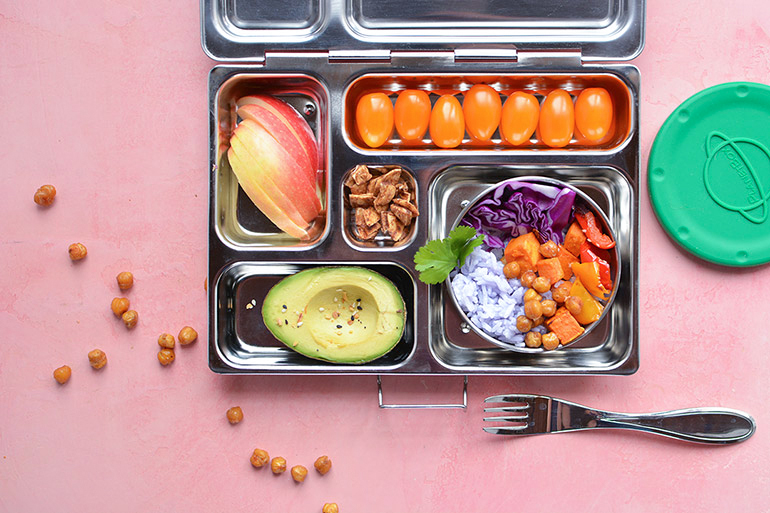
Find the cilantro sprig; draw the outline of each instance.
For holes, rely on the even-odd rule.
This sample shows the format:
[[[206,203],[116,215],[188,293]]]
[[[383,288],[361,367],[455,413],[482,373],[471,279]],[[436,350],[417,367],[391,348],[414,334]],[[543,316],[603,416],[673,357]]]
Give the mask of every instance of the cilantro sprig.
[[[484,235],[479,236],[473,227],[461,225],[452,230],[447,238],[431,240],[417,251],[414,257],[415,269],[420,272],[419,279],[426,284],[438,284],[445,280],[456,266],[462,266],[466,258],[474,248],[481,245],[484,239]]]

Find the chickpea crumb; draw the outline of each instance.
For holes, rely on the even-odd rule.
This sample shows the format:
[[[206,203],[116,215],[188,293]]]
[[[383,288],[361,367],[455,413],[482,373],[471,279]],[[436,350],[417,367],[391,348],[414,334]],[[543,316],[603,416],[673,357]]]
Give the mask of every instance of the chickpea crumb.
[[[181,345],[188,345],[192,343],[196,340],[198,336],[197,332],[193,328],[189,326],[184,326],[180,331],[178,335],[178,340]]]
[[[227,410],[226,415],[228,420],[230,424],[237,424],[243,420],[243,412],[240,406],[235,406],[237,407],[232,407]]]
[[[300,483],[304,481],[306,477],[308,472],[307,468],[301,465],[297,465],[291,468],[291,475],[295,482]]]
[[[50,206],[53,202],[55,198],[56,194],[56,188],[52,185],[49,184],[40,186],[34,195],[34,202],[41,206]]]
[[[274,457],[271,462],[271,470],[275,475],[285,472],[287,468],[287,464],[286,460],[282,457]]]
[[[129,310],[122,314],[122,319],[125,325],[128,329],[135,327],[138,321],[138,315],[136,311],[132,310]]]
[[[71,376],[71,369],[68,365],[64,365],[54,370],[53,375],[54,379],[61,385],[67,383]]]
[[[125,271],[118,274],[116,278],[118,284],[119,290],[127,290],[132,288],[133,284],[133,273]]]
[[[127,298],[123,297],[117,297],[112,300],[111,305],[112,312],[118,317],[121,317],[124,313],[128,311],[130,307],[130,302]]]
[[[77,261],[81,260],[86,257],[87,253],[86,247],[81,243],[72,243],[68,249],[69,255],[72,261]]]
[[[102,368],[106,365],[107,361],[106,354],[102,350],[98,349],[94,349],[88,353],[88,357],[91,367],[98,370]]]
[[[322,509],[322,513],[339,513],[339,509],[337,504],[335,503],[325,503]]]
[[[175,354],[173,349],[164,348],[159,351],[158,355],[158,359],[161,365],[166,366],[170,365],[175,359]]]
[[[256,468],[260,468],[266,465],[270,460],[268,452],[258,448],[254,450],[250,460],[252,465]]]
[[[175,340],[173,335],[166,333],[162,333],[158,339],[158,343],[160,347],[170,349],[174,349],[175,345]]]
[[[332,463],[328,456],[324,455],[316,459],[314,463],[315,468],[321,475],[325,475],[331,469]]]

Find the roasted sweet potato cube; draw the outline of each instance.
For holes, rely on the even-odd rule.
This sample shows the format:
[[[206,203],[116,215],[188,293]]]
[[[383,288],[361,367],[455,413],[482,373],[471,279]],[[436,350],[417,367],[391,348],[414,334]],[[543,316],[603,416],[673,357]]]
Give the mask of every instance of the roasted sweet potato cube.
[[[380,221],[380,216],[375,209],[371,208],[358,208],[355,212],[355,224],[358,226],[364,226],[369,227]]]
[[[564,241],[563,247],[575,257],[579,257],[580,253],[580,248],[584,241],[586,241],[586,237],[580,226],[577,222],[573,222],[569,228]]]
[[[536,265],[538,275],[549,279],[551,286],[564,278],[564,274],[560,260],[557,257],[540,260]]]
[[[561,343],[565,345],[579,337],[585,330],[565,307],[560,307],[551,318],[547,319],[545,323],[549,330],[557,335]]]
[[[570,280],[573,274],[570,266],[573,263],[578,263],[579,261],[573,254],[566,250],[563,246],[559,246],[558,251],[557,257],[561,264],[564,276],[563,279],[566,280]]]
[[[375,198],[374,194],[365,193],[367,194],[350,194],[349,197],[350,203],[352,207],[369,207],[373,206]]]
[[[506,262],[518,262],[522,272],[529,270],[536,270],[537,263],[543,258],[539,252],[540,243],[534,233],[530,232],[515,238],[509,242],[505,249],[504,254]]]
[[[411,222],[412,216],[411,212],[407,209],[396,204],[391,204],[390,211],[405,225],[409,225]]]
[[[374,239],[380,230],[380,223],[378,222],[373,225],[369,227],[365,226],[356,225],[355,230],[357,236],[362,240],[366,241]]]

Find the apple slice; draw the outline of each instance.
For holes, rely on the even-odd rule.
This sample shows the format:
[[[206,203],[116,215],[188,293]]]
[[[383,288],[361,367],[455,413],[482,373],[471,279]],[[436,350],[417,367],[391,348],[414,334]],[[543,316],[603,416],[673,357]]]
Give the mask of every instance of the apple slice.
[[[293,156],[259,125],[249,120],[244,120],[238,125],[231,139],[231,151],[235,152],[244,166],[240,168],[236,174],[241,184],[247,180],[258,180],[262,188],[271,195],[284,196],[292,202],[305,221],[310,223],[317,217],[322,205],[316,194],[315,184],[310,184],[304,177],[302,169]],[[274,198],[277,203],[282,203]]]

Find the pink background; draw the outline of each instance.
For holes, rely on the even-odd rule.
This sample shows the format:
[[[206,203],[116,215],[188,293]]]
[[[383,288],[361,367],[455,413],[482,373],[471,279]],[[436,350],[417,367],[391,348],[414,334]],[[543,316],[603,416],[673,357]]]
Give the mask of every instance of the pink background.
[[[712,268],[681,253],[666,237],[652,214],[643,177],[641,204],[641,368],[633,377],[470,377],[468,411],[387,411],[378,409],[374,377],[223,377],[208,371],[206,359],[207,161],[207,73],[214,64],[201,51],[198,2],[55,0],[32,2],[0,0],[0,191],[0,334],[0,512],[67,511],[319,511],[325,501],[337,501],[341,511],[770,511],[770,319],[770,267],[741,272]],[[735,79],[770,83],[770,13],[764,1],[648,1],[646,50],[634,63],[641,69],[642,170],[657,129],[675,106],[702,88]],[[619,411],[649,411],[691,406],[723,405],[749,411],[760,427],[749,442],[727,447],[702,447],[634,433],[602,432],[511,439],[482,433],[482,399],[488,395],[518,391],[541,392]],[[386,401],[459,400],[461,378],[392,378],[385,378]],[[140,316],[138,328],[128,333],[109,310],[118,271],[133,270],[137,282],[128,295]],[[305,484],[250,468],[249,455],[256,446],[311,469]],[[204,335],[194,346],[177,350],[177,361],[169,369],[158,365],[156,337],[165,330],[175,334],[187,323]],[[40,209],[31,201],[35,189],[52,182],[59,193],[52,209]],[[110,363],[99,373],[88,366],[85,354],[96,346],[106,351]],[[89,247],[88,259],[73,266],[66,254],[68,244],[77,240]],[[62,388],[52,380],[52,369],[66,363],[74,369],[71,381]],[[333,471],[321,478],[312,469],[314,459],[323,453],[333,458]],[[231,427],[223,414],[232,405],[242,405],[246,420]]]

